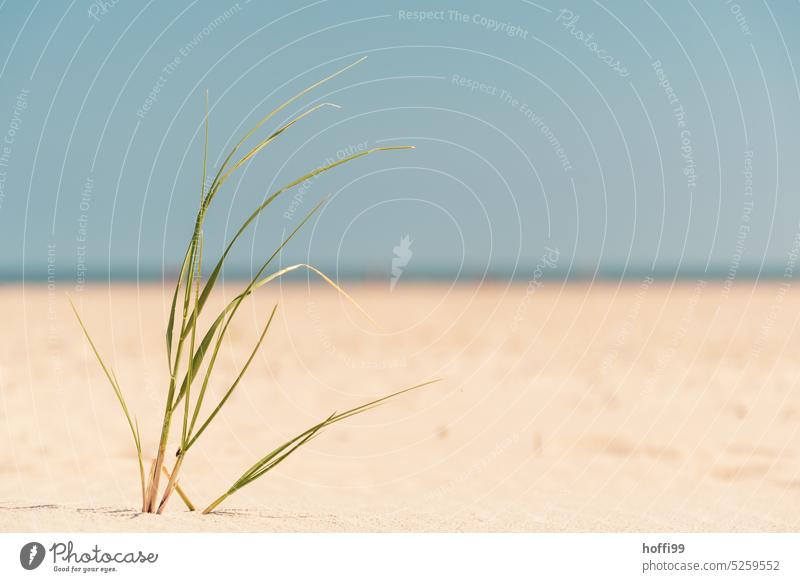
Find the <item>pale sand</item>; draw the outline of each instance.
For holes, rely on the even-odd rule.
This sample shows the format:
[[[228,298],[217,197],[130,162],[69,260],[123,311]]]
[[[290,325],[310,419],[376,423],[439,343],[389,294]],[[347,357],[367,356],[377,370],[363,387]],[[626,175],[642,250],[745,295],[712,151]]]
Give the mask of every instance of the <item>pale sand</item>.
[[[165,516],[138,515],[138,476],[129,434],[112,393],[70,313],[65,295],[69,291],[80,305],[100,350],[114,366],[133,411],[138,414],[148,457],[155,447],[167,382],[163,341],[167,296],[160,286],[95,286],[78,293],[60,283],[52,293],[44,286],[0,286],[3,320],[0,353],[0,531],[630,531],[798,531],[800,527],[800,366],[798,362],[800,295],[773,283],[737,283],[729,293],[721,283],[669,285],[547,284],[530,294],[525,285],[418,285],[401,282],[392,294],[386,284],[348,287],[383,328],[377,332],[327,287],[293,284],[263,290],[246,309],[224,352],[212,393],[218,396],[243,360],[273,302],[280,300],[279,313],[261,354],[225,410],[187,458],[181,483],[201,507],[227,488],[247,466],[279,442],[332,412],[413,383],[440,376],[446,381],[333,428],[266,477],[228,499],[212,517],[187,513],[175,495]]]

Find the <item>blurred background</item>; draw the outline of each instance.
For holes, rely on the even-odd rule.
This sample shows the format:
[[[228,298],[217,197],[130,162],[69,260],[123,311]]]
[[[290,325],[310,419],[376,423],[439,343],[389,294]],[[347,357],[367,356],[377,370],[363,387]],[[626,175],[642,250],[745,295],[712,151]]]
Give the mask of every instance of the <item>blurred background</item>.
[[[332,0],[270,1],[0,0],[0,301],[6,333],[0,333],[0,418],[9,442],[0,454],[0,529],[116,531],[157,526],[130,513],[139,488],[126,424],[66,300],[70,295],[139,419],[146,456],[155,452],[169,375],[164,356],[164,334],[175,277],[192,231],[202,188],[205,93],[210,97],[209,175],[256,122],[294,94],[358,60],[366,60],[288,106],[249,139],[242,153],[284,123],[316,105],[331,102],[297,123],[229,178],[209,209],[205,230],[205,274],[244,221],[268,195],[316,168],[380,146],[413,145],[413,150],[375,153],[306,180],[279,196],[237,243],[202,318],[218,313],[322,199],[329,199],[269,267],[313,263],[344,286],[379,325],[373,326],[340,295],[321,285],[268,286],[247,301],[226,336],[208,393],[220,399],[242,368],[276,302],[281,305],[257,359],[184,472],[192,497],[212,500],[267,450],[331,414],[427,379],[445,380],[334,430],[230,503],[246,512],[202,523],[177,510],[162,529],[345,531],[692,531],[797,531],[800,512],[800,377],[795,348],[800,340],[800,295],[791,291],[800,253],[800,82],[798,78],[800,3],[771,1],[441,1],[363,2]],[[320,280],[298,270],[300,282]]]
[[[404,280],[532,279],[544,256],[559,256],[538,276],[565,278],[781,277],[797,253],[800,213],[798,150],[800,89],[795,68],[800,40],[791,34],[800,14],[797,2],[732,2],[502,2],[252,2],[85,0],[54,2],[4,0],[0,12],[0,278],[11,281],[53,278],[80,286],[87,281],[159,279],[174,276],[193,225],[202,174],[204,90],[210,94],[209,171],[216,171],[228,150],[262,116],[301,89],[366,55],[368,60],[286,108],[251,141],[314,104],[333,101],[342,109],[323,108],[288,131],[230,180],[207,216],[205,256],[216,258],[239,225],[268,193],[328,161],[375,146],[409,144],[417,149],[369,156],[310,180],[278,198],[232,254],[226,276],[247,276],[326,194],[331,199],[280,257],[281,264],[307,260],[342,279],[378,279],[394,287]]]

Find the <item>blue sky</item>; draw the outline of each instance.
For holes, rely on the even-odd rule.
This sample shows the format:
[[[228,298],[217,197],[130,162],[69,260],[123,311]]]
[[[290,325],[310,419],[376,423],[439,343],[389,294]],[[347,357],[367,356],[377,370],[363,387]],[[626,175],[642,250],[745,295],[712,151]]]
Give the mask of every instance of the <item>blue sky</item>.
[[[174,271],[190,234],[201,183],[203,92],[210,91],[210,164],[215,169],[226,152],[258,118],[297,91],[362,56],[368,60],[283,111],[276,124],[319,102],[335,102],[341,109],[323,108],[291,129],[230,180],[214,204],[206,227],[206,256],[214,256],[265,195],[331,158],[378,145],[412,144],[416,150],[372,155],[323,175],[278,199],[230,258],[232,272],[250,272],[324,195],[331,200],[282,254],[281,264],[307,260],[339,276],[390,276],[395,250],[407,234],[411,253],[404,268],[409,277],[529,276],[551,249],[559,251],[555,271],[577,274],[754,274],[792,269],[800,223],[798,150],[800,90],[797,77],[799,3],[780,2],[398,2],[90,2],[3,1],[0,8],[0,272],[5,279],[42,277],[49,266],[63,280],[160,275]]]

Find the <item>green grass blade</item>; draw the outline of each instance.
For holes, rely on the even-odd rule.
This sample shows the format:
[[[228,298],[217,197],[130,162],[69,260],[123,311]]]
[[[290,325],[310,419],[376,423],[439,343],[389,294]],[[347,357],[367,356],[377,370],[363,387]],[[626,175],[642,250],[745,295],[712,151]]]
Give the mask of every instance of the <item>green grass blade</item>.
[[[134,439],[136,447],[140,479],[142,502],[144,504],[146,492],[144,469],[142,457],[141,440],[138,422],[138,418],[134,417],[135,429],[135,435]]]
[[[223,175],[219,179],[216,185],[214,193],[216,193],[233,173],[288,129],[307,116],[320,109],[327,106],[341,108],[336,104],[325,102],[312,107],[302,113],[280,127],[252,149],[229,170]],[[206,203],[209,204],[213,198],[213,194]]]
[[[176,407],[180,402],[185,394],[188,384],[194,380],[202,365],[203,360],[217,331],[226,320],[227,311],[223,311],[212,324],[204,336],[193,357],[192,364],[191,373],[187,373],[184,377],[177,397],[175,401]]]
[[[253,286],[251,292],[262,286],[284,275],[301,268],[308,270],[318,275],[325,282],[332,287],[357,309],[370,321],[377,327],[377,323],[361,306],[357,301],[323,272],[311,265],[303,263],[299,263],[282,269],[271,274],[257,281]]]
[[[259,465],[257,469],[250,471],[237,481],[232,488],[234,492],[257,479],[274,468],[298,449],[313,438],[332,421],[335,416],[335,412],[324,421],[307,430],[301,435],[282,445],[277,449],[268,455],[268,462]]]
[[[105,364],[97,349],[74,304],[70,298],[70,305],[96,358],[104,372],[116,395],[129,426],[137,448],[139,445],[139,441],[133,420],[130,415],[126,402],[113,374]]]
[[[208,512],[215,507],[228,496],[264,475],[317,435],[320,431],[336,423],[351,417],[368,411],[392,399],[404,394],[425,387],[441,380],[436,379],[409,387],[382,397],[341,413],[334,413],[321,422],[313,426],[287,441],[260,459],[253,465],[232,485],[230,489],[207,508],[204,513]]]
[[[259,277],[272,261],[305,224],[319,209],[327,200],[323,199],[314,207],[283,241],[256,273],[244,291],[234,298],[221,312],[207,331],[193,358],[191,373],[187,373],[182,382],[176,401],[176,406],[184,396],[187,386],[194,380],[207,353],[211,342],[222,324],[225,323],[218,336],[211,358],[211,366],[207,370],[200,394],[204,394],[212,368],[228,327],[239,306],[244,299],[251,294],[254,289],[263,285],[268,281],[258,282]],[[230,317],[226,320],[229,313]]]
[[[258,478],[252,476],[262,467],[268,463],[273,467],[285,459],[293,452],[312,438],[325,426],[325,420],[297,437],[275,449],[265,457],[254,465],[224,493],[201,512],[205,515],[209,513],[228,497],[250,482]]]
[[[194,380],[210,345],[217,331],[225,320],[226,315],[236,310],[240,302],[260,287],[288,273],[301,268],[309,270],[319,275],[327,284],[331,286],[341,294],[362,313],[365,317],[378,326],[377,322],[366,312],[354,298],[322,272],[311,265],[305,264],[296,264],[278,271],[256,281],[231,301],[219,315],[207,331],[196,352],[193,362],[194,373],[184,377],[180,392],[176,401],[176,405],[183,397],[187,383]],[[218,338],[212,357],[211,362],[215,361],[215,355],[219,348],[227,326],[224,326]]]
[[[254,211],[238,230],[231,240],[209,276],[203,288],[198,305],[198,309],[202,310],[218,278],[225,260],[236,242],[263,210],[269,206],[279,195],[299,184],[317,175],[354,160],[376,152],[413,149],[413,146],[387,146],[365,150],[320,167],[289,183],[273,193],[260,205]],[[186,337],[190,330],[187,325],[182,332],[182,337]]]
[[[368,57],[364,56],[350,64],[338,70],[332,74],[316,82],[297,93],[273,110],[255,124],[234,147],[229,153],[220,167],[210,187],[206,206],[219,188],[219,181],[227,166],[238,150],[254,133],[270,119],[301,97],[327,82],[342,74],[348,70],[364,61]]]
[[[241,295],[234,301],[233,307],[228,316],[228,310],[224,310],[220,314],[212,327],[208,331],[205,338],[212,339],[220,323],[224,321],[224,325],[220,329],[208,364],[195,406],[190,425],[189,432],[191,433],[196,423],[200,408],[202,404],[219,351],[226,333],[244,297],[245,296]],[[207,351],[207,347],[200,355],[202,359]],[[178,400],[183,396],[179,393]],[[188,381],[185,377],[184,384]],[[190,378],[193,382],[194,377]]]
[[[238,478],[227,492],[232,493],[244,486],[256,478],[255,476],[265,467],[288,450],[295,451],[298,443],[303,444],[321,430],[337,413],[333,413],[323,421],[311,427],[302,433],[289,440],[272,450],[254,464]]]
[[[184,454],[188,450],[206,429],[226,403],[240,382],[249,367],[260,347],[270,327],[277,309],[277,305],[275,305],[266,323],[262,332],[249,357],[240,371],[237,377],[222,398],[197,431],[197,432],[189,435],[189,439],[183,450]],[[198,398],[195,410],[195,420],[202,404],[202,400]],[[193,418],[192,429],[194,425],[194,420]]]
[[[326,200],[324,199],[314,207],[285,239],[256,273],[244,291],[232,300],[221,312],[206,333],[193,357],[191,373],[187,373],[182,382],[175,404],[179,403],[184,396],[187,386],[194,380],[216,332],[225,321],[226,316],[230,313],[232,318],[242,301],[251,294],[257,283],[258,278],[284,247],[297,233],[308,220],[319,210]],[[211,361],[214,362],[218,351],[230,321],[230,318],[222,328],[215,346]],[[211,370],[208,368],[202,389],[203,394]],[[193,316],[200,312],[196,304]]]
[[[317,274],[329,285],[340,293],[377,327],[379,327],[377,323],[360,305],[357,301],[321,271],[308,264],[296,264],[273,273],[266,277],[253,281],[244,291],[230,302],[207,331],[193,359],[193,368],[189,370],[182,383],[180,391],[176,400],[176,405],[181,401],[188,385],[195,379],[212,340],[227,314],[231,315],[218,336],[206,373],[200,395],[204,394],[212,368],[226,331],[242,300],[251,294],[258,288],[288,273],[301,268],[309,270]],[[192,424],[194,427],[194,418]]]
[[[173,376],[173,370],[178,367],[176,361],[173,367],[172,358],[172,351],[173,335],[178,294],[181,286],[181,282],[185,275],[189,266],[194,260],[194,256],[196,240],[201,230],[205,214],[203,206],[205,195],[205,182],[207,178],[207,169],[209,134],[209,94],[206,88],[205,95],[204,140],[203,149],[202,177],[200,191],[200,205],[192,238],[186,252],[173,296],[167,330],[167,352],[170,372]]]
[[[202,264],[203,242],[202,231],[198,243],[198,250],[197,267],[195,280],[194,307],[192,311],[193,322],[190,343],[190,348],[188,361],[187,378],[193,379],[196,374],[193,368],[195,351],[197,323],[196,319],[198,315],[197,303],[199,298],[200,290],[200,284]],[[184,448],[189,436],[187,432],[190,401],[190,396],[191,380],[185,384],[185,401],[182,431],[181,446]]]
[[[194,357],[194,374],[188,374],[184,379],[176,401],[176,405],[180,401],[186,391],[186,386],[194,380],[197,372],[208,350],[209,345],[217,331],[224,322],[219,334],[207,368],[200,395],[204,395],[219,350],[229,325],[236,313],[241,302],[257,288],[263,285],[269,281],[259,279],[269,265],[285,246],[320,208],[327,200],[323,199],[314,206],[265,262],[252,278],[245,290],[237,296],[223,309],[205,335]],[[343,293],[343,291],[331,281],[332,285]],[[193,418],[192,427],[197,419]],[[356,302],[357,307],[363,311]],[[194,413],[196,418],[197,408]],[[230,314],[227,320],[225,318]]]
[[[128,407],[121,389],[115,375],[111,369],[106,366],[73,302],[69,299],[71,307],[90,346],[95,356],[113,389],[129,427],[135,446],[142,484],[142,494],[144,498],[144,474],[140,434],[138,427],[138,420],[134,421],[131,417]]]
[[[188,264],[191,247],[188,247],[178,276],[172,300],[166,333],[166,337],[167,353],[170,375],[173,373],[172,352],[173,336],[175,317],[177,306],[177,300],[182,281],[185,275],[185,270]]]

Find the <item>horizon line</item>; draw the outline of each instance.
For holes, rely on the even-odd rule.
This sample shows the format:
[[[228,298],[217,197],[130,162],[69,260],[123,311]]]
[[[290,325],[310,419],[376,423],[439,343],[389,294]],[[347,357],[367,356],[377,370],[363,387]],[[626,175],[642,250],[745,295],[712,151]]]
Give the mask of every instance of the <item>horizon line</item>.
[[[713,281],[738,280],[793,280],[793,272],[783,267],[766,266],[762,268],[750,267],[734,269],[727,267],[674,266],[670,268],[624,267],[603,267],[541,268],[535,267],[509,267],[488,269],[410,269],[402,274],[402,279],[409,281],[438,283],[445,282],[470,282],[486,280],[497,281],[528,282],[534,280],[592,281],[597,280],[629,281],[650,279],[663,281],[676,280],[706,280]],[[142,282],[175,281],[178,270],[149,268],[89,269],[78,278],[73,271],[68,275],[39,268],[35,269],[0,270],[0,283],[46,283],[50,282],[80,284],[104,282]],[[388,281],[392,272],[373,269],[320,269],[333,279],[352,282],[365,282]],[[242,268],[229,268],[222,271],[221,280],[239,281],[251,279],[256,271]],[[298,271],[282,277],[287,281],[308,279],[315,280],[314,275]]]

